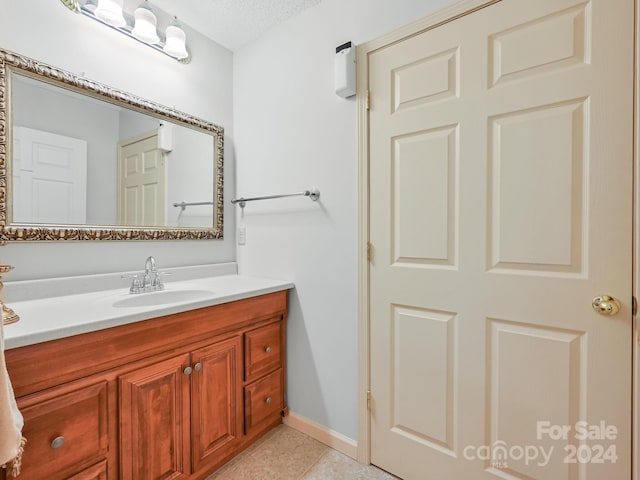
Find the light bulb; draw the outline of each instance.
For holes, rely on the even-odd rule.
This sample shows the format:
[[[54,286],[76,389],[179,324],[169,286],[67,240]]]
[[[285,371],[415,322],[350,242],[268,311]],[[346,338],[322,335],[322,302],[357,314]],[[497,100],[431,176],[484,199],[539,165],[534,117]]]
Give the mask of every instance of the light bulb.
[[[115,27],[122,27],[126,25],[126,21],[123,15],[123,0],[99,0],[98,5],[94,13],[96,17],[108,24]]]
[[[189,55],[186,49],[186,34],[179,25],[175,17],[166,30],[166,42],[163,51],[169,55],[178,59],[183,59],[188,57]]]
[[[81,7],[85,10],[95,14],[96,13],[94,13],[97,7],[97,0],[87,0],[83,7]]]
[[[146,1],[134,11],[135,23],[132,33],[133,36],[146,43],[155,44],[159,43],[159,38],[156,30],[157,18],[151,9],[148,5],[147,1]]]

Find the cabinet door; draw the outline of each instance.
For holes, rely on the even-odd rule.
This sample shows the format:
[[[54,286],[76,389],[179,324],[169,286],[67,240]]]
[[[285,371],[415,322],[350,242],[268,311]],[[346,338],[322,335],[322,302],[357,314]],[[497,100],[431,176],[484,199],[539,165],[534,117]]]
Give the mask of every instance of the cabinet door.
[[[185,478],[189,475],[189,377],[184,371],[189,365],[189,355],[185,354],[134,371],[119,378],[120,392],[120,451],[122,480],[169,480]]]
[[[242,348],[241,337],[238,336],[192,352],[194,368],[192,379],[192,457],[194,472],[205,466],[218,463],[233,451],[240,443],[242,432],[242,391],[241,374]]]

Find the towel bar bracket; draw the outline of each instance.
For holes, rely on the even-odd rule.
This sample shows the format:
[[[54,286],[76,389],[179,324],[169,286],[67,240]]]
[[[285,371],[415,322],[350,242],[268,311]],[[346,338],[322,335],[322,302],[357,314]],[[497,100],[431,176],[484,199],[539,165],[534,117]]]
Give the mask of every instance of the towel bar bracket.
[[[212,202],[186,202],[182,201],[184,202],[177,202],[173,203],[173,207],[180,207],[182,212],[189,206],[213,205],[215,204]]]

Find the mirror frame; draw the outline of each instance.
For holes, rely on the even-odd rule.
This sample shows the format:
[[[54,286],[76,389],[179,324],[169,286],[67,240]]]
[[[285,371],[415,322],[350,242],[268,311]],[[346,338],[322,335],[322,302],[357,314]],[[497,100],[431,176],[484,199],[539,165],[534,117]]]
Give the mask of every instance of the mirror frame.
[[[0,49],[0,242],[13,241],[101,240],[132,240],[223,239],[223,177],[224,131],[222,127],[179,111],[82,77],[16,53]],[[11,203],[11,186],[9,180],[11,176],[12,129],[11,106],[11,72],[23,75],[143,113],[212,135],[215,141],[214,158],[214,176],[215,188],[212,227],[157,227],[37,224],[8,224],[8,214]]]

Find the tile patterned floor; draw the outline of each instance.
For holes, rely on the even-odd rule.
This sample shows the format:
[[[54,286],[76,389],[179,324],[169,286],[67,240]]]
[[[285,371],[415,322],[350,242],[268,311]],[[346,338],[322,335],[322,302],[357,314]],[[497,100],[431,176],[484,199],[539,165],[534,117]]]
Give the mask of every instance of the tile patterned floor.
[[[354,460],[302,433],[282,424],[207,478],[206,480],[346,480],[398,480],[393,476],[373,466],[362,465]]]

